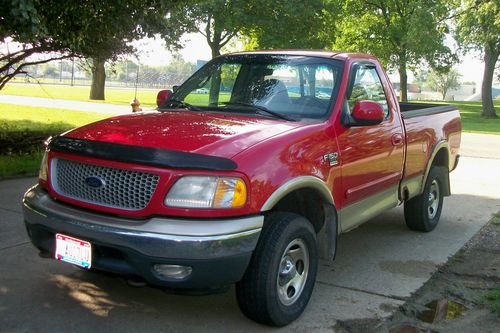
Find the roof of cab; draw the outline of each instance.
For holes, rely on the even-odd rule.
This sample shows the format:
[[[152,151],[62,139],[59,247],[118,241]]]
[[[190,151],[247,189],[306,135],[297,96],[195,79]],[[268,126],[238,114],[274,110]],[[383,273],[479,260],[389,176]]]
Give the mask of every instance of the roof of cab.
[[[351,53],[339,51],[321,50],[297,49],[280,49],[278,50],[262,50],[239,52],[231,53],[225,55],[234,55],[257,54],[264,54],[283,55],[306,56],[316,57],[331,58],[343,59],[344,60],[348,58],[357,58],[372,59],[376,59],[376,57],[367,54],[359,53]]]

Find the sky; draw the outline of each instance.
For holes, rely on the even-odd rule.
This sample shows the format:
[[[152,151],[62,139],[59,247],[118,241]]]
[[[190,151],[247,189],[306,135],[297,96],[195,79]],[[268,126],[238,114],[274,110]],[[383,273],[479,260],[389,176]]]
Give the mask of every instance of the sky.
[[[172,56],[170,52],[166,49],[165,44],[160,38],[146,38],[134,43],[139,51],[139,61],[143,64],[154,66],[160,66],[168,64]],[[203,35],[199,33],[186,35],[184,39],[184,47],[180,52],[186,61],[192,62],[196,63],[197,60],[210,60],[211,56],[211,51]],[[469,55],[461,56],[461,63],[455,67],[462,74],[461,81],[474,81],[479,87],[482,81],[484,63],[477,56]],[[395,73],[389,75],[393,82],[399,82],[399,76]],[[452,40],[446,42],[452,47],[454,47]],[[409,78],[411,82],[413,75],[409,72]],[[235,49],[234,51],[239,51]]]

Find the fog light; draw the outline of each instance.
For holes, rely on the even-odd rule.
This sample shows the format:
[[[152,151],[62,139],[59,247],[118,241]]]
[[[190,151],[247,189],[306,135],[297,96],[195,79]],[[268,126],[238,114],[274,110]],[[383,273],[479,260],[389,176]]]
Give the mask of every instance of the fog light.
[[[168,278],[180,280],[185,278],[189,276],[192,272],[192,267],[187,266],[175,265],[159,264],[155,264],[154,266],[154,270],[160,275]]]

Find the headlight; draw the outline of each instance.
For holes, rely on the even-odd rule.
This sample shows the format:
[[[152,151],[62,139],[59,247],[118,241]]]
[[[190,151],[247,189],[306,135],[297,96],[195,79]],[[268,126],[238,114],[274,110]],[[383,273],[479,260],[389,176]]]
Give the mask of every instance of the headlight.
[[[40,168],[39,173],[39,179],[45,181],[46,183],[48,176],[48,155],[46,150],[45,152],[42,159]]]
[[[193,176],[187,176],[179,179],[171,189],[165,199],[165,204],[170,207],[191,208],[235,208],[242,207],[246,202],[247,193],[245,184],[242,179],[234,177]]]

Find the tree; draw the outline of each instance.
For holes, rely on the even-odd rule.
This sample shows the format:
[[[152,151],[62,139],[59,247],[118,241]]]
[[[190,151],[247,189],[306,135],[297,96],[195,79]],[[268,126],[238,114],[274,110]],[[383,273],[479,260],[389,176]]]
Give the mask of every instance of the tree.
[[[0,5],[2,9],[0,16],[0,39],[4,41],[8,39],[23,46],[12,52],[3,52],[0,56],[0,89],[14,76],[24,73],[27,66],[75,56],[80,57],[91,58],[93,76],[90,99],[104,99],[105,61],[112,61],[122,54],[133,52],[133,48],[129,45],[130,41],[159,32],[164,30],[164,16],[168,8],[178,1],[146,0],[112,0],[104,2],[97,0],[78,1],[62,0],[1,0]]]
[[[168,27],[162,37],[166,40],[167,44],[178,50],[182,45],[180,41],[183,35],[189,33],[200,33],[205,37],[207,42],[211,49],[212,57],[220,55],[221,49],[247,25],[250,18],[246,13],[250,2],[243,0],[208,0],[191,3],[185,3],[172,7],[167,17],[166,22]]]
[[[167,20],[169,28],[163,36],[169,45],[180,47],[181,36],[187,33],[198,32],[205,36],[212,53],[212,58],[221,54],[221,49],[225,46],[235,37],[239,35],[244,35],[250,38],[254,47],[274,48],[279,47],[323,47],[324,43],[319,42],[319,32],[317,28],[322,21],[320,17],[323,12],[323,0],[311,0],[305,2],[301,0],[208,0],[191,3],[185,3],[174,7],[169,13]]]
[[[343,1],[343,11],[337,22],[330,23],[339,25],[340,31],[334,38],[333,47],[348,51],[367,52],[375,55],[390,69],[395,69],[399,72],[401,92],[400,100],[407,101],[407,70],[425,60],[433,67],[443,70],[450,67],[456,61],[456,57],[444,43],[445,35],[448,31],[447,18],[453,11],[455,7],[455,0],[374,0],[368,1],[358,0]]]
[[[483,109],[482,116],[488,118],[497,118],[497,116],[492,97],[492,88],[495,66],[500,54],[500,1],[496,0],[484,0],[480,1],[474,0],[465,0],[463,13],[457,16],[456,21],[457,30],[456,31],[457,39],[465,51],[472,50],[479,51],[482,55],[485,63],[481,93]]]
[[[339,7],[331,1],[317,0],[311,0],[307,1],[299,0],[276,0],[272,1],[254,1],[254,5],[251,8],[253,20],[242,33],[251,39],[247,43],[247,48],[254,49],[304,48],[317,49],[322,49],[330,45],[330,39],[334,33],[335,25],[328,24],[338,15]],[[324,40],[328,38],[328,42]]]
[[[448,71],[441,71],[433,70],[429,73],[428,77],[427,82],[430,88],[441,93],[443,101],[445,100],[447,92],[452,89],[457,88],[460,86],[459,80],[461,76],[458,71],[452,68]]]

